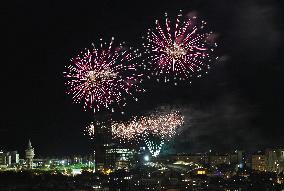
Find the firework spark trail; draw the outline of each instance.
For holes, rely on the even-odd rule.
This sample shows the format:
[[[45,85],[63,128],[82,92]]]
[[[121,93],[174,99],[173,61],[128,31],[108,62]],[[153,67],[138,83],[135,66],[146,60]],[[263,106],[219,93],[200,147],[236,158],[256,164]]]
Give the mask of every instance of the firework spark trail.
[[[95,121],[90,123],[89,125],[85,127],[84,131],[84,135],[89,137],[91,139],[95,139],[96,136],[97,138],[96,132],[100,131],[100,129],[107,129],[107,125],[106,122],[100,121],[95,120]]]
[[[155,157],[159,155],[163,145],[164,145],[164,141],[163,140],[157,141],[155,141],[149,138],[148,138],[144,140],[146,145],[149,150],[149,151],[153,157]]]
[[[67,72],[64,72],[64,75],[68,80],[66,84],[68,88],[67,93],[72,95],[72,98],[75,103],[83,103],[84,109],[89,108],[93,108],[94,112],[98,111],[102,108],[113,109],[112,106],[116,104],[122,106],[126,106],[126,97],[130,96],[137,100],[132,93],[145,91],[139,87],[139,83],[141,83],[143,74],[138,74],[138,69],[139,65],[136,60],[141,55],[137,53],[137,50],[132,50],[132,48],[127,49],[121,44],[117,47],[114,46],[114,37],[109,44],[101,42],[99,48],[96,48],[94,44],[92,49],[86,49],[84,53],[82,53],[76,57],[71,59],[71,63],[67,68]]]
[[[180,113],[175,111],[170,111],[172,112],[166,113],[156,112],[148,116],[143,116],[139,118],[135,117],[131,121],[124,123],[119,123],[115,122],[111,125],[112,129],[112,133],[113,137],[122,141],[137,142],[144,141],[150,152],[153,156],[157,156],[159,154],[162,147],[165,141],[167,141],[171,138],[176,134],[176,129],[184,123],[184,117]]]
[[[134,117],[131,121],[122,123],[117,122],[113,122],[111,126],[112,128],[112,133],[114,137],[114,138],[123,139],[133,140],[140,136],[144,133],[157,135],[163,138],[163,139],[170,138],[175,135],[177,127],[183,124],[184,118],[185,117],[181,116],[178,112],[170,112],[172,113],[164,114],[154,114],[147,116],[143,116],[139,118],[138,117]]]
[[[176,112],[172,112],[170,113],[164,114],[156,113],[152,115],[146,120],[147,126],[149,128],[146,128],[142,136],[142,138],[144,141],[152,156],[155,157],[159,155],[163,145],[164,145],[165,141],[167,141],[171,138],[176,134],[176,129],[183,124],[184,120],[184,117],[178,114],[180,113]]]
[[[95,126],[93,122],[91,122],[84,130],[84,135],[86,135],[90,137],[90,139],[94,139],[95,133]]]
[[[111,126],[112,131],[112,135],[116,138],[123,140],[133,140],[137,138],[144,131],[144,127],[140,120],[137,119],[137,117],[133,117],[135,118],[131,121],[124,123],[120,123],[114,122]]]
[[[202,70],[210,70],[209,62],[211,62],[213,58],[212,53],[217,45],[216,43],[213,44],[206,40],[214,33],[210,32],[206,32],[205,27],[207,23],[203,20],[198,26],[196,17],[191,18],[185,17],[181,14],[179,14],[174,25],[172,25],[166,13],[165,26],[165,30],[158,20],[155,21],[156,26],[154,30],[149,29],[143,46],[145,48],[146,62],[145,68],[147,68],[152,72],[151,75],[158,76],[157,81],[160,81],[160,77],[165,82],[171,81],[169,79],[180,80],[185,80],[191,78],[195,72],[197,77],[201,77]]]

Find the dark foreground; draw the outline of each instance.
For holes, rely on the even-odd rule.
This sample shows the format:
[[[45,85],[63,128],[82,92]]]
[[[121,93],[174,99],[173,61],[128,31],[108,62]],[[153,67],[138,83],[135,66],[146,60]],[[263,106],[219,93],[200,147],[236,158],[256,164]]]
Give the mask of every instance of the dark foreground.
[[[274,174],[266,173],[252,173],[247,177],[238,175],[228,178],[203,176],[180,174],[169,172],[148,172],[139,170],[135,172],[117,171],[108,175],[97,173],[84,172],[80,175],[74,176],[67,176],[60,173],[52,172],[31,172],[27,171],[19,172],[0,172],[0,190],[3,191],[92,191],[100,191],[115,190],[124,191],[133,190],[138,191],[142,190],[181,191],[187,190],[198,191],[222,191],[226,190],[256,191],[280,191],[284,190],[284,184],[277,183],[277,178]]]

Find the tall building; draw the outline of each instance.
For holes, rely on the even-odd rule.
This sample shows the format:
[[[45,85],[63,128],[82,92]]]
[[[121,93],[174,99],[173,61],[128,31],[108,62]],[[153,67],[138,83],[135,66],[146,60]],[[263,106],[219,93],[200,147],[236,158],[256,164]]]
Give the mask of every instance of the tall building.
[[[284,173],[284,149],[278,149],[279,153],[279,165],[278,172],[280,172]]]
[[[28,169],[32,169],[33,167],[33,159],[35,154],[34,153],[34,149],[31,144],[31,141],[29,140],[27,149],[25,150],[26,156],[26,161],[27,167]]]
[[[1,168],[7,167],[13,165],[15,165],[19,163],[19,155],[17,151],[13,151],[7,152],[8,151],[3,152],[5,151],[0,151],[0,168],[3,167]]]
[[[0,168],[3,168],[7,167],[7,157],[5,152],[4,151],[0,151]]]
[[[237,161],[237,166],[238,168],[242,168],[246,166],[248,166],[248,165],[250,161],[248,161],[248,157],[246,152],[242,150],[237,150],[235,151],[237,159],[236,163]]]
[[[14,164],[12,165],[17,164],[19,163],[19,155],[17,151],[10,151],[6,154],[9,155],[11,158],[11,164]]]
[[[276,150],[266,149],[265,154],[266,154],[267,162],[267,170],[271,172],[277,172],[278,157],[277,154]]]
[[[266,149],[266,152],[265,152],[267,160],[267,170],[271,172],[275,172],[278,173],[283,172],[284,156],[284,149]]]
[[[127,169],[129,168],[134,157],[135,153],[134,149],[132,149],[120,147],[114,144],[110,144],[106,149],[105,162],[105,167],[111,169]]]
[[[244,164],[246,159],[245,156],[245,152],[242,150],[237,150],[236,152],[237,156],[237,160],[238,164]]]
[[[254,170],[263,171],[267,171],[267,158],[265,154],[261,152],[258,152],[252,155],[252,169]]]
[[[98,127],[96,130],[95,139],[94,137],[95,149],[94,147],[95,153],[95,162],[96,170],[102,169],[106,167],[106,160],[105,162],[106,154],[106,148],[107,150],[110,146],[112,141],[111,142],[112,135],[111,137],[111,132],[107,125],[103,124],[104,125],[98,125]]]

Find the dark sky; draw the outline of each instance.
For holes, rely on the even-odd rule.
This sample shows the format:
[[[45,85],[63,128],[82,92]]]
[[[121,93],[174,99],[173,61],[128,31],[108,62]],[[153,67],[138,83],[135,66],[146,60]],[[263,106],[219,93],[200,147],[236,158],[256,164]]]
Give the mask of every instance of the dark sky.
[[[227,150],[239,148],[254,150],[260,148],[279,146],[284,146],[283,113],[284,103],[283,99],[284,69],[283,43],[284,19],[280,0],[266,0],[243,1],[227,0],[216,1],[208,0],[134,1],[109,0],[97,1],[19,1],[15,0],[8,4],[1,5],[1,60],[1,101],[0,136],[0,149],[24,151],[30,137],[38,155],[66,155],[76,153],[87,153],[91,151],[92,145],[88,138],[83,135],[82,130],[94,118],[91,111],[84,112],[80,105],[71,104],[71,98],[65,94],[65,90],[63,74],[64,66],[69,64],[69,59],[100,38],[109,39],[113,36],[118,40],[127,42],[134,47],[140,48],[141,37],[153,23],[155,19],[162,18],[165,11],[174,17],[180,8],[186,13],[193,13],[204,19],[209,23],[209,27],[217,34],[219,47],[217,53],[220,58],[219,62],[213,65],[210,73],[203,78],[194,80],[192,85],[184,84],[175,87],[169,84],[157,84],[150,81],[144,84],[148,92],[140,97],[140,101],[134,104],[130,103],[126,111],[126,117],[150,110],[161,105],[174,105],[180,107],[186,116],[186,125],[180,130],[178,138],[172,143],[175,150],[179,152],[186,151],[191,152],[208,150],[210,148],[218,150]]]

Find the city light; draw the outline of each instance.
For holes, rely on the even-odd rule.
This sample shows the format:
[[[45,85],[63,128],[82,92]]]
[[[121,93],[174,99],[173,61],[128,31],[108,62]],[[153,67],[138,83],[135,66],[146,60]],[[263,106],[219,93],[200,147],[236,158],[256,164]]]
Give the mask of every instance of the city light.
[[[147,163],[150,159],[151,158],[147,155],[146,156],[145,154],[144,159]]]

